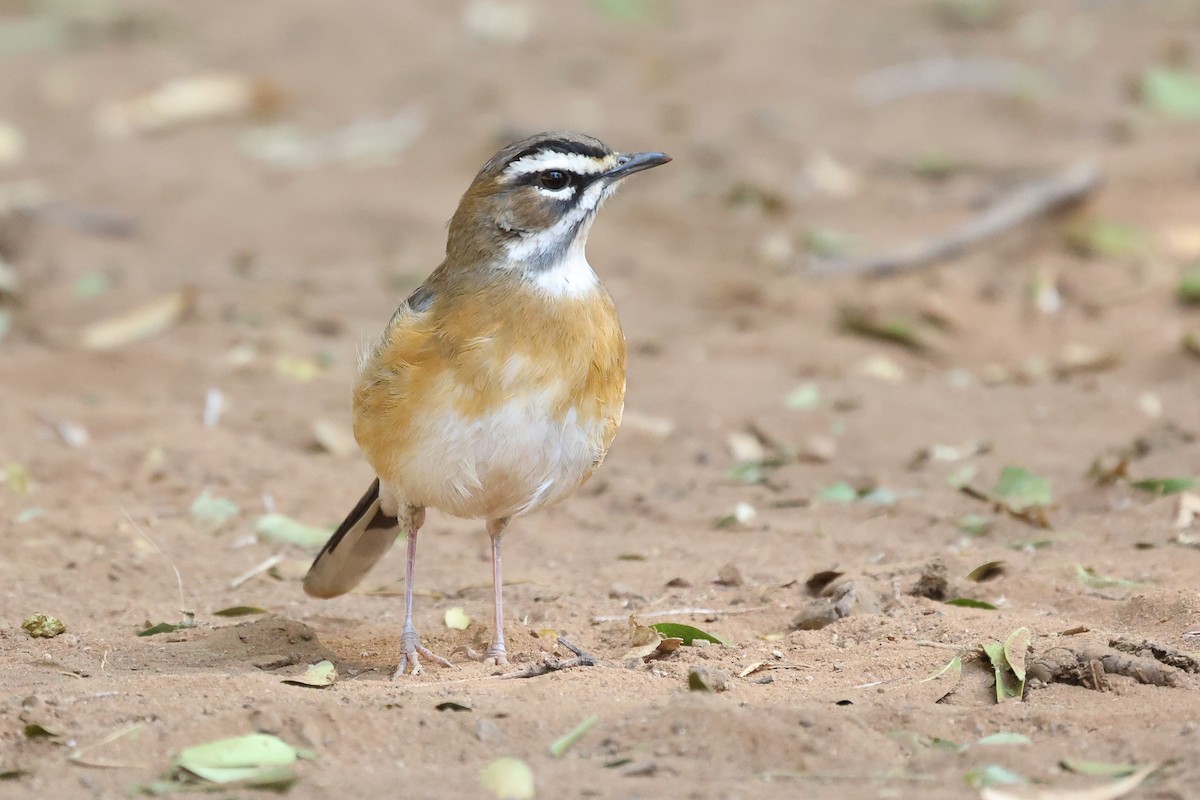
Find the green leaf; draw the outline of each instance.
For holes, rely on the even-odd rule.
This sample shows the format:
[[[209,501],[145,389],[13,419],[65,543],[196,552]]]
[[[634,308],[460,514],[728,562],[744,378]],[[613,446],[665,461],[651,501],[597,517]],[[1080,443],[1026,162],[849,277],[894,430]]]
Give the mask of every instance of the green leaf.
[[[1145,252],[1148,248],[1147,239],[1144,233],[1136,227],[1108,220],[1089,218],[1069,226],[1065,232],[1067,247],[1081,256],[1089,257],[1116,258],[1138,255]]]
[[[239,512],[238,506],[230,500],[213,496],[209,490],[205,489],[191,506],[190,512],[194,520],[202,524],[215,529],[237,516]]]
[[[967,514],[960,518],[957,523],[960,530],[971,536],[981,536],[987,534],[990,530],[993,524],[991,519],[982,515],[976,514]]]
[[[968,772],[964,779],[967,784],[976,788],[981,788],[991,786],[1021,784],[1027,783],[1026,778],[999,765],[989,765],[981,769]]]
[[[533,771],[527,763],[516,758],[504,757],[490,762],[481,774],[480,781],[484,789],[500,800],[532,800],[535,795],[535,784]]]
[[[38,723],[27,723],[23,729],[24,736],[29,739],[44,738],[58,738],[60,734]]]
[[[1177,297],[1182,304],[1189,305],[1200,305],[1200,261],[1187,265],[1183,270],[1177,288]]]
[[[978,745],[989,746],[1032,745],[1032,740],[1027,736],[1023,734],[1014,732],[1000,732],[980,738],[977,742]]]
[[[294,544],[307,548],[317,548],[322,546],[329,537],[331,532],[327,530],[306,525],[282,514],[272,513],[260,517],[255,528],[256,534],[261,538],[273,541]]]
[[[1025,662],[1031,639],[1031,633],[1028,628],[1023,626],[1012,632],[1006,639],[1003,646],[1005,659],[1020,685],[1020,689],[1022,694],[1026,677]]]
[[[989,610],[997,610],[996,606],[988,602],[971,598],[961,597],[945,601],[945,604],[959,607]]]
[[[1019,514],[1033,508],[1050,506],[1053,502],[1049,481],[1024,468],[1012,466],[1005,466],[992,493],[995,497],[1014,513]]]
[[[136,634],[140,637],[146,637],[166,633],[174,632],[182,629],[186,626],[162,622],[146,628]]]
[[[295,780],[294,774],[289,768],[301,754],[294,748],[274,735],[257,733],[221,740],[184,749],[173,761],[177,770],[213,784],[239,783],[252,786],[275,786],[288,785]]]
[[[851,503],[859,499],[859,491],[847,482],[840,482],[823,488],[818,491],[818,496],[821,500],[832,503]]]
[[[996,681],[995,686],[996,691],[997,703],[1002,703],[1009,698],[1019,698],[1023,695],[1024,681],[1017,678],[1012,667],[1007,658],[1005,644],[997,641],[984,643],[982,647],[993,667]]]
[[[109,289],[110,283],[109,277],[103,273],[88,273],[79,277],[74,284],[74,291],[77,296],[89,298],[99,296]]]
[[[1120,778],[1133,774],[1139,770],[1139,766],[1134,764],[1105,762],[1070,758],[1064,758],[1059,762],[1063,768],[1076,774],[1100,777]]]
[[[1005,570],[1005,563],[1002,559],[983,563],[971,570],[965,577],[969,580],[975,582],[983,582],[991,580],[1004,574]]]
[[[293,685],[320,688],[324,688],[333,684],[337,678],[336,668],[329,660],[323,660],[308,666],[302,675],[283,679],[281,683]]]
[[[1200,120],[1200,74],[1157,66],[1146,69],[1141,78],[1140,89],[1143,100],[1150,106],[1166,116],[1181,120]]]
[[[695,640],[699,639],[718,644],[726,644],[723,640],[711,634],[692,626],[680,623],[663,622],[648,626],[666,638],[677,638],[683,640],[684,646],[691,646]]]
[[[1154,493],[1160,495],[1169,495],[1200,487],[1200,478],[1192,477],[1168,477],[1166,478],[1155,478],[1136,481],[1130,484],[1133,488]]]
[[[270,613],[266,610],[258,607],[248,606],[234,606],[213,612],[214,616],[229,618],[265,614]]]
[[[810,383],[805,383],[795,389],[786,396],[785,403],[787,408],[798,410],[811,410],[817,408],[820,403],[820,391],[816,384]]]
[[[549,746],[550,754],[555,758],[560,758],[575,744],[581,739],[583,735],[599,721],[599,715],[591,714],[570,731],[557,739]]]
[[[1128,588],[1140,585],[1138,582],[1130,580],[1097,574],[1094,569],[1076,564],[1076,570],[1077,578],[1085,585],[1093,589],[1100,589],[1118,587]]]

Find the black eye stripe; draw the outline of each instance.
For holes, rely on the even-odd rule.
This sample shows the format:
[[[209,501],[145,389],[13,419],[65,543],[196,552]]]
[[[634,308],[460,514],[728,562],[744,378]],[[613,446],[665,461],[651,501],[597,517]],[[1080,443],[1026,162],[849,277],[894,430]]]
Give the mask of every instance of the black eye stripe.
[[[564,173],[570,177],[569,186],[576,187],[577,191],[585,188],[601,176],[599,173],[595,174],[583,174],[564,169],[551,168],[546,170],[525,174],[520,177],[517,183],[526,185],[541,186],[541,176],[546,172],[555,171]]]
[[[607,158],[611,154],[603,149],[587,142],[561,139],[543,141],[526,148],[510,158],[508,164],[513,163],[523,158],[543,153],[550,152],[568,155],[580,155],[600,159]]]

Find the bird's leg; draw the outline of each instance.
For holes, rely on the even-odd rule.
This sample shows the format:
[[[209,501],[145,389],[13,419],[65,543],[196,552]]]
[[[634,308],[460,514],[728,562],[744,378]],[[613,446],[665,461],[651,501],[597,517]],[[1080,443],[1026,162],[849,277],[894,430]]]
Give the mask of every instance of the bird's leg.
[[[508,665],[503,626],[503,589],[501,551],[501,541],[502,535],[509,522],[508,518],[489,520],[487,528],[491,541],[494,599],[494,630],[492,640],[482,659],[485,663],[498,666]]]
[[[424,509],[410,507],[405,510],[404,521],[407,543],[407,559],[405,589],[405,620],[401,638],[402,651],[399,663],[392,677],[394,679],[408,671],[411,663],[411,675],[419,674],[421,668],[418,656],[422,656],[444,667],[452,666],[448,660],[435,654],[421,644],[419,636],[413,624],[413,593],[417,535],[424,520]]]

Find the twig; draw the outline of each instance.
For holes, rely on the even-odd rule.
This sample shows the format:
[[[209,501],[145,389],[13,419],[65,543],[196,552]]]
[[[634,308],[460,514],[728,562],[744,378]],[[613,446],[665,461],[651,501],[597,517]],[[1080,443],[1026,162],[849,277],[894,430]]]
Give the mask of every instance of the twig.
[[[735,615],[756,612],[770,609],[770,606],[759,606],[739,609],[685,608],[633,614],[640,619],[645,619],[679,615]],[[614,615],[594,616],[592,620],[593,625],[605,622],[626,621],[631,614],[627,613],[622,615]]]
[[[940,642],[931,640],[918,640],[914,643],[919,646],[933,648],[951,650],[962,652],[971,649],[972,645]]]
[[[1097,164],[1090,162],[1079,162],[1057,174],[1018,186],[979,214],[958,227],[936,236],[911,242],[894,251],[860,259],[816,260],[811,265],[812,272],[824,274],[882,276],[931,264],[953,256],[1039,217],[1080,201],[1102,183],[1102,172]]]
[[[283,561],[285,557],[281,554],[277,554],[270,557],[250,570],[240,575],[231,581],[229,587],[231,589],[236,589],[255,577],[266,572]]]
[[[561,660],[546,655],[541,663],[530,666],[517,672],[500,676],[501,679],[516,679],[537,677],[553,672],[581,666],[588,667],[601,665],[600,660],[592,656],[560,635],[557,639],[557,643],[574,653],[576,658]]]
[[[125,508],[121,506],[121,511],[127,520],[139,535],[149,543],[159,555],[163,557],[170,565],[176,577],[180,600],[180,612],[185,616],[185,623],[193,620],[195,615],[194,611],[187,610],[181,573],[172,559],[165,554],[159,547],[140,527]],[[192,627],[186,624],[181,627]]]

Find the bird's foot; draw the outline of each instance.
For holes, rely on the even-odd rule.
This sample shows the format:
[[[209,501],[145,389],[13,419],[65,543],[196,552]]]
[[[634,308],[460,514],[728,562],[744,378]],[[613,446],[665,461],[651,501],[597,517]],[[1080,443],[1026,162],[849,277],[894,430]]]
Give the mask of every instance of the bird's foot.
[[[466,655],[472,660],[478,661],[490,666],[508,666],[509,662],[507,657],[506,648],[502,640],[499,642],[493,641],[484,653],[480,653],[467,647]]]
[[[419,636],[414,628],[408,627],[401,635],[402,653],[398,666],[392,676],[393,680],[405,674],[417,675],[422,671],[419,657],[423,657],[432,662],[447,668],[454,666],[450,661],[434,653],[420,643]]]

